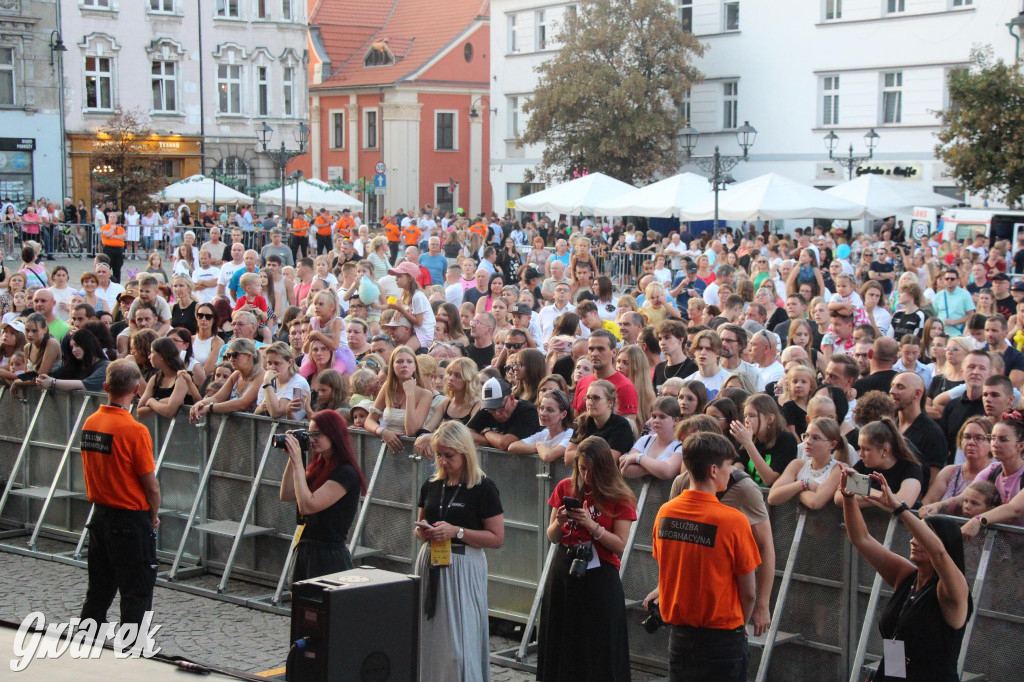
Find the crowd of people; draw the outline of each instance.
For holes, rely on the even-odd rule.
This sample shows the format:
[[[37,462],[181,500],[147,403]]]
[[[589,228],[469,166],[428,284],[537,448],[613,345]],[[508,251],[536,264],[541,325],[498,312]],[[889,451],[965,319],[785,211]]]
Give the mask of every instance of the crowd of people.
[[[699,234],[643,232],[631,224],[566,223],[439,211],[388,212],[374,231],[357,215],[312,209],[254,228],[252,216],[200,214],[209,232],[184,231],[170,256],[152,241],[133,248],[121,214],[111,209],[97,227],[106,240],[91,269],[72,284],[64,267],[44,268],[45,245],[26,240],[19,270],[0,266],[0,377],[16,390],[31,384],[51,390],[100,390],[109,361],[131,357],[141,370],[136,413],[172,416],[185,405],[196,422],[207,413],[250,412],[314,423],[322,457],[304,479],[293,441],[281,497],[314,516],[343,502],[361,482],[346,428],[365,429],[397,453],[408,446],[438,462],[437,474],[421,491],[420,572],[428,576],[426,641],[455,646],[450,680],[486,668],[486,604],[471,618],[440,616],[461,591],[485,589],[483,549],[502,545],[500,487],[480,470],[475,448],[487,447],[564,463],[574,472],[552,494],[548,538],[564,546],[544,592],[539,679],[619,678],[629,665],[617,562],[637,511],[625,478],[652,476],[696,492],[670,513],[693,514],[701,494],[736,490],[723,500],[743,516],[704,511],[695,528],[725,524],[745,549],[734,565],[736,608],[682,603],[680,587],[663,569],[658,590],[673,594],[665,622],[697,629],[673,639],[672,659],[714,649],[745,660],[745,645],[704,635],[750,622],[756,635],[767,631],[775,555],[760,486],[773,506],[795,499],[812,510],[837,503],[852,520],[864,505],[968,516],[962,535],[972,536],[989,523],[1023,522],[1024,414],[1019,410],[1024,374],[1024,283],[1007,275],[1024,271],[1024,245],[977,238],[938,242],[936,234],[911,241],[893,219],[858,237],[825,224],[784,236],[752,224]],[[926,523],[910,527],[936,565],[913,575],[951,580]],[[666,520],[658,551],[672,567],[693,554],[674,549],[672,540],[705,536],[671,530],[682,517]],[[346,553],[320,548],[302,555],[302,574],[352,563]],[[844,482],[855,474],[869,476],[871,494],[848,498]],[[581,600],[594,593],[612,595],[608,605],[580,612]],[[856,546],[884,564],[853,522],[849,529]],[[126,249],[140,260],[139,270],[120,283]],[[911,572],[894,559],[886,571],[901,588]],[[344,544],[345,533],[321,525],[319,537]],[[180,225],[195,220],[181,207],[168,210]],[[624,291],[608,276],[612,270],[629,274]],[[348,528],[355,507],[330,518]],[[325,466],[332,445],[344,468]],[[577,559],[583,561],[581,580],[569,577]],[[565,646],[585,653],[571,657],[556,655]],[[962,634],[962,618],[946,618]],[[922,549],[908,561],[923,566]]]

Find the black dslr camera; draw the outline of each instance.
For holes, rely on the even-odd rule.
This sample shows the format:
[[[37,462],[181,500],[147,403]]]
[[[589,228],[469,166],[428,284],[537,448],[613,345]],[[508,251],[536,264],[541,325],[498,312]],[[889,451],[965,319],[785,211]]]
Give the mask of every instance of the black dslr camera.
[[[660,608],[656,602],[651,601],[648,606],[648,616],[640,623],[649,634],[653,634],[665,624],[660,613]]]
[[[589,545],[579,544],[571,547],[567,548],[568,555],[572,560],[569,571],[570,576],[579,579],[585,578],[587,571],[587,567],[593,556],[593,548]]]
[[[301,452],[305,453],[309,451],[310,445],[309,432],[304,429],[290,431],[291,435],[295,437],[299,444]],[[285,449],[286,445],[286,434],[275,434],[272,438],[272,447],[279,449]]]

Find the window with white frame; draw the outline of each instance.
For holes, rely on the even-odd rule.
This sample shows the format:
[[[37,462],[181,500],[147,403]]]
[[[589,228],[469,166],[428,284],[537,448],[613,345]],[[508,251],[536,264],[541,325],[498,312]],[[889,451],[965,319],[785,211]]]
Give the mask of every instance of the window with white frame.
[[[376,109],[363,109],[363,127],[364,133],[363,140],[365,149],[376,149],[378,146],[378,113]]]
[[[218,104],[218,113],[222,114],[237,115],[242,113],[241,103],[242,99],[242,66],[235,64],[219,64],[217,74]]]
[[[824,17],[826,21],[838,20],[842,18],[842,0],[825,0],[825,8]]]
[[[331,147],[337,149],[343,149],[345,146],[346,131],[345,126],[345,112],[332,112],[331,117]]]
[[[177,112],[176,100],[177,72],[175,62],[154,60],[151,67],[152,108],[153,112]]]
[[[887,124],[899,124],[902,120],[902,72],[889,72],[883,74],[882,103],[882,123]]]
[[[293,117],[295,114],[294,108],[295,98],[295,67],[285,67],[283,70],[283,112],[285,117]]]
[[[729,0],[723,3],[723,31],[738,31],[740,27],[739,23],[740,3],[738,0]]]
[[[109,57],[87,56],[85,60],[85,109],[104,111],[113,109],[112,95],[113,89],[112,85],[113,75],[113,60]]]
[[[512,139],[518,138],[520,134],[520,98],[517,96],[512,96],[508,98],[508,105],[507,109],[509,113],[508,118],[508,137]]]
[[[149,0],[150,12],[157,13],[175,13],[175,4],[176,0]]]
[[[686,88],[683,93],[680,104],[678,109],[680,116],[683,120],[683,125],[686,126],[690,125],[691,117],[692,88]]]
[[[514,13],[507,16],[508,24],[508,52],[513,53],[518,51],[517,36],[517,17]]]
[[[535,50],[539,51],[545,49],[547,45],[547,31],[546,14],[544,10],[537,10],[535,13]]]
[[[256,115],[265,117],[269,115],[269,67],[265,66],[256,66]]]
[[[451,184],[435,184],[435,191],[434,204],[437,209],[443,213],[453,211],[455,206],[455,193],[453,193]],[[456,185],[456,193],[458,186]]]
[[[251,177],[251,169],[249,164],[244,160],[236,156],[231,156],[221,160],[218,166],[218,172],[227,177],[240,182],[244,185],[249,185]]]
[[[951,0],[952,7],[956,8],[957,7],[966,7],[974,5],[974,0]]]
[[[216,16],[226,18],[240,18],[240,0],[216,0]]]
[[[261,20],[268,20],[271,18],[269,10],[269,5],[272,0],[255,0],[257,18]]]
[[[692,32],[693,20],[693,0],[677,0],[677,16],[684,31]]]
[[[0,47],[0,106],[13,106],[15,103],[15,84],[14,61],[14,48],[10,47]]]
[[[734,81],[728,81],[723,83],[723,129],[730,130],[738,127],[738,82]]]
[[[292,0],[282,0],[282,4],[281,21],[293,21],[293,5]]]
[[[822,110],[821,123],[825,126],[834,126],[839,124],[839,92],[840,76],[825,76],[822,80]]]
[[[456,113],[448,111],[437,111],[435,114],[435,150],[457,150],[456,122]]]
[[[886,0],[886,13],[888,14],[901,13],[905,12],[905,0]]]
[[[101,9],[111,9],[111,0],[80,0],[81,6],[86,8]]]

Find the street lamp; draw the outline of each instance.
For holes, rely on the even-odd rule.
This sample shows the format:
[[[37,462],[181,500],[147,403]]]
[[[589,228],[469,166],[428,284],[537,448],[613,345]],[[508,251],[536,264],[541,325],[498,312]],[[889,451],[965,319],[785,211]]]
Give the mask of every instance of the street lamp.
[[[838,145],[839,138],[834,131],[830,131],[824,138],[826,147],[829,152],[829,159],[837,163],[848,171],[848,179],[852,180],[853,171],[864,161],[869,160],[873,157],[873,150],[877,145],[880,137],[872,127],[864,136],[865,144],[868,150],[868,155],[855,156],[853,152],[853,144],[851,143],[849,147],[849,151],[847,156],[835,156],[834,152]]]
[[[729,156],[720,154],[719,147],[715,146],[713,154],[709,155],[696,156],[692,153],[696,147],[700,134],[696,129],[689,125],[681,131],[680,135],[682,148],[685,156],[685,160],[694,162],[702,170],[712,175],[710,179],[715,197],[714,212],[714,229],[717,230],[719,219],[719,191],[725,188],[727,181],[732,179],[727,174],[742,161],[748,161],[748,150],[753,146],[757,133],[755,128],[746,121],[736,131],[737,142],[743,152],[742,156]]]
[[[476,105],[482,102],[486,101],[489,106],[490,102],[488,98],[484,96],[480,96],[474,100],[471,106],[469,114],[469,119],[476,119],[481,115],[476,108]],[[489,111],[493,114],[497,115],[497,108],[489,108]]]
[[[68,49],[62,39],[61,34],[56,30],[52,30],[50,36],[49,42],[50,56],[50,66],[53,67],[55,63],[55,54],[61,52],[67,52]]]
[[[68,49],[62,39],[60,32],[52,29],[49,39],[50,59],[51,70],[56,66],[58,81],[58,90],[60,133],[61,193],[62,198],[68,196],[66,188],[67,172],[66,162],[67,164],[65,125],[65,117],[64,113],[65,101],[63,90],[63,66],[62,53],[67,52]]]
[[[262,151],[268,155],[278,168],[281,180],[282,198],[282,220],[285,214],[286,204],[285,190],[286,180],[286,166],[291,160],[305,153],[305,148],[309,139],[310,129],[305,122],[300,122],[298,129],[295,134],[295,138],[298,145],[298,150],[287,150],[283,138],[279,149],[273,149],[269,146],[275,130],[265,121],[257,129],[256,138],[262,147]]]
[[[1015,59],[1020,59],[1020,45],[1022,34],[1024,34],[1024,11],[1022,11],[1014,18],[1005,24],[1007,27],[1011,35],[1016,40],[1015,55]],[[1013,31],[1016,27],[1016,33]]]

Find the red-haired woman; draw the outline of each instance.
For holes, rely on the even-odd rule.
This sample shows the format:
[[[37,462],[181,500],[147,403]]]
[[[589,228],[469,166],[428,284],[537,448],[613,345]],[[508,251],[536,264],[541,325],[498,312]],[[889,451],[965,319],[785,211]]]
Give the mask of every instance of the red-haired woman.
[[[344,542],[357,510],[360,491],[366,491],[365,480],[354,455],[347,427],[340,415],[331,409],[312,414],[308,426],[309,450],[312,462],[303,469],[302,452],[299,442],[291,431],[286,434],[286,449],[289,459],[283,474],[279,498],[285,502],[295,502],[306,525],[295,551],[293,582],[350,569],[352,565],[351,555]]]

